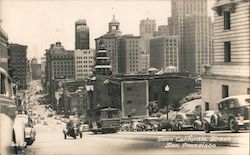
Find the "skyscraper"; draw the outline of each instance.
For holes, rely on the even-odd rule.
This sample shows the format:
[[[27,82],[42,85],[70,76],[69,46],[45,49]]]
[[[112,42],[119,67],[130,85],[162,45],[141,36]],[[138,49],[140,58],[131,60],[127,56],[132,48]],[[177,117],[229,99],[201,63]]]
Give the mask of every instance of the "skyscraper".
[[[156,37],[152,39],[150,39],[150,67],[153,67],[158,69],[162,69],[164,72],[167,71],[167,67],[172,66],[178,68],[178,37],[176,36],[167,36],[163,35],[163,36]]]
[[[201,75],[204,65],[211,64],[212,62],[212,50],[213,52],[212,45],[212,25],[211,18],[206,15],[190,15],[185,17],[184,22],[184,32],[183,43],[184,49],[182,50],[186,51],[183,53],[186,59],[185,64],[185,68],[192,74],[197,74]]]
[[[141,72],[141,67],[140,69],[141,61],[141,43],[140,41],[141,37],[139,36],[128,35],[124,35],[119,38],[118,55],[118,73],[127,74],[135,74]]]
[[[185,71],[187,70],[186,65],[187,58],[186,56],[186,52],[190,52],[185,50],[184,37],[184,24],[186,16],[193,15],[207,15],[207,0],[172,0],[171,2],[172,12],[172,16],[168,18],[169,30],[169,34],[172,35],[178,35],[179,37],[179,67],[180,71]]]
[[[99,48],[100,40],[104,40],[103,41],[106,46],[107,53],[110,59],[110,64],[112,67],[112,72],[113,74],[117,74],[118,72],[118,38],[121,36],[122,32],[120,30],[120,24],[115,18],[115,16],[113,16],[113,18],[111,22],[109,22],[109,30],[105,35],[101,36],[100,37],[95,39],[96,45],[96,49],[98,49]]]
[[[141,45],[142,52],[141,57],[141,70],[144,72],[146,72],[149,67],[149,61],[150,57],[149,52],[149,41],[152,37],[153,39],[153,33],[155,32],[156,28],[156,23],[154,19],[148,19],[148,18],[140,21],[140,27]]]
[[[75,49],[89,49],[89,28],[86,24],[86,20],[85,19],[81,19],[75,22]]]

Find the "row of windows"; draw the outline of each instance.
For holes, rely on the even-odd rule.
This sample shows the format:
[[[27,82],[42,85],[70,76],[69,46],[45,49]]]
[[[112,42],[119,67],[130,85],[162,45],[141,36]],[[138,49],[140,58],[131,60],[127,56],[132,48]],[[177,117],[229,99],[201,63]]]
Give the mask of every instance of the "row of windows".
[[[93,61],[79,61],[75,62],[79,64],[80,63],[93,63]]]
[[[55,65],[54,68],[73,68],[75,66],[73,65]]]
[[[76,57],[76,59],[93,59],[93,57],[91,56],[88,57],[86,56],[82,57]]]
[[[138,61],[130,61],[130,63],[138,63]]]
[[[132,55],[136,55],[137,57],[138,53],[129,53],[130,57]]]
[[[74,64],[74,62],[72,61],[60,61],[62,62],[56,61],[58,62],[53,62],[54,66],[56,64]]]
[[[88,69],[81,69],[76,71],[79,72],[89,72],[87,71],[91,72],[94,70],[90,68],[91,69],[86,68]]]
[[[137,67],[138,69],[138,65],[130,65],[131,69],[133,66],[134,68]]]

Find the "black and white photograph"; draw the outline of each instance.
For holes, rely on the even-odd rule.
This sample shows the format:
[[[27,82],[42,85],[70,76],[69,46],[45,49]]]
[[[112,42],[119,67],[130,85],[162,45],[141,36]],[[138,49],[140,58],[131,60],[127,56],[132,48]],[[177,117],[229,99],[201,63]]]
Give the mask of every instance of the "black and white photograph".
[[[0,155],[249,155],[250,119],[250,0],[0,0]]]

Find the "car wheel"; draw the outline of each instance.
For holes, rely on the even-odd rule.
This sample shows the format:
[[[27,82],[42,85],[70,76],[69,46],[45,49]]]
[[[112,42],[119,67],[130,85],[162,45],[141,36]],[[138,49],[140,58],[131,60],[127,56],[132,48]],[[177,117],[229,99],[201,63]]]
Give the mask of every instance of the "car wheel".
[[[182,130],[182,128],[180,124],[177,125],[177,130],[180,131]]]
[[[198,126],[195,122],[194,126],[194,130],[196,130],[197,132],[198,128]]]
[[[217,123],[215,116],[213,114],[211,117],[211,123],[213,126],[217,126],[217,124],[216,121]]]
[[[32,138],[28,138],[24,140],[27,142],[27,145],[32,145],[33,141]]]
[[[210,131],[210,127],[208,123],[206,121],[204,124],[204,131],[207,133],[211,132]]]
[[[234,133],[238,132],[239,128],[237,123],[235,119],[230,119],[229,123],[229,127],[232,132]]]
[[[80,133],[80,138],[82,138],[82,133]]]
[[[64,133],[64,139],[68,138],[67,137],[66,133],[65,135]]]

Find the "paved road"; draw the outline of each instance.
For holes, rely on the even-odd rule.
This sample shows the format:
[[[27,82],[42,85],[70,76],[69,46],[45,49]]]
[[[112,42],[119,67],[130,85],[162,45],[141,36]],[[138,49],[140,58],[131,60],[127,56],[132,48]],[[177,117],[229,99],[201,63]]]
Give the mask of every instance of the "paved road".
[[[225,155],[229,154],[238,155],[248,154],[249,144],[249,132],[243,131],[240,133],[232,133],[228,131],[213,132],[209,134],[206,134],[202,131],[193,131],[171,132],[120,132],[113,134],[99,134],[95,135],[89,132],[84,133],[82,140],[78,137],[77,139],[69,138],[65,140],[62,131],[64,124],[58,125],[56,120],[52,118],[46,118],[48,122],[48,125],[44,125],[40,124],[36,125],[37,137],[33,145],[27,147],[24,155],[112,155],[117,154],[122,155],[129,154],[142,155],[179,154],[181,155],[186,154],[210,154],[221,154]],[[211,148],[203,148],[210,146]],[[195,148],[199,146],[201,148]]]

